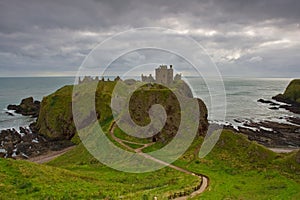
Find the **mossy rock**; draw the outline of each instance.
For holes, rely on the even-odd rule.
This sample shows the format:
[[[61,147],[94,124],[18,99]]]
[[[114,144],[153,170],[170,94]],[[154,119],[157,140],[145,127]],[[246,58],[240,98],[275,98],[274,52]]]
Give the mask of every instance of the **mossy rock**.
[[[278,101],[290,104],[294,104],[299,106],[300,104],[300,79],[295,79],[290,82],[285,91],[283,94],[279,94],[273,97],[272,98]]]
[[[290,100],[295,102],[300,103],[300,79],[295,79],[291,81],[285,91],[283,95],[283,97]]]

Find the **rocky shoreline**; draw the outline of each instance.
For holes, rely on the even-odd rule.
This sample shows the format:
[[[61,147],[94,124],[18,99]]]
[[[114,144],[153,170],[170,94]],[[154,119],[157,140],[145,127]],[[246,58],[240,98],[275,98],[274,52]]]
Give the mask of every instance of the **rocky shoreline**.
[[[259,102],[264,104],[268,104],[269,105],[269,109],[273,110],[277,110],[281,108],[297,114],[300,114],[300,105],[299,103],[284,99],[285,98],[282,98],[280,94],[271,98],[275,100],[278,102],[276,102],[269,100],[262,99],[256,100]],[[276,103],[279,102],[281,103]]]
[[[57,151],[75,145],[69,140],[56,140],[50,139],[38,133],[35,122],[30,124],[28,128],[24,127],[19,127],[19,130],[11,129],[2,130],[0,133],[0,158],[28,159],[29,158],[38,156],[46,153],[49,151]],[[7,108],[9,110],[14,110],[15,113],[21,114],[25,116],[30,116],[34,118],[38,118],[40,107],[40,102],[33,99],[33,97],[28,97],[21,101],[20,105],[8,105]],[[14,114],[10,112],[5,112],[9,115],[13,116]]]
[[[226,123],[222,125],[224,129],[229,129],[234,131],[239,132],[247,136],[249,140],[258,142],[258,143],[263,145],[269,148],[283,148],[296,149],[300,148],[300,118],[296,117],[286,117],[278,119],[285,122],[268,121],[270,120],[258,121],[237,119],[233,120],[239,125],[234,125],[230,123]],[[217,126],[222,126],[219,124],[214,124]]]
[[[290,100],[282,97],[284,96],[282,94],[278,94],[280,95],[277,95],[271,98],[279,102],[285,103],[285,105],[280,105],[279,108],[283,108],[291,112],[298,114],[300,114],[300,103],[293,101]]]
[[[300,118],[296,116],[297,117],[291,116],[278,119],[286,122],[282,123],[271,121],[267,121],[255,122],[251,121],[241,122],[242,127],[237,127],[239,131],[247,135],[250,140],[254,140],[266,146],[271,147],[285,147],[300,148]],[[269,109],[276,110],[280,109],[284,109],[296,114],[300,114],[300,103],[292,100],[287,97],[287,91],[295,80],[289,84],[289,85],[284,94],[279,94],[273,97],[272,96],[272,100],[258,99],[257,101],[264,104],[268,105]],[[298,90],[294,91],[295,94]]]
[[[31,129],[20,127],[20,131],[13,129],[2,130],[0,134],[0,158],[28,159],[28,158],[33,157],[47,153],[49,151],[57,151],[73,145],[72,141],[67,140],[57,141],[52,141],[41,135],[32,131]]]

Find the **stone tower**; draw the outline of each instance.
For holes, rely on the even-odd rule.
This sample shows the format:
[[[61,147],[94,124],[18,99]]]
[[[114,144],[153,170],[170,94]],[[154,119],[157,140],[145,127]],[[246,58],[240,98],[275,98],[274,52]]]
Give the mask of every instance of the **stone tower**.
[[[171,64],[169,69],[167,66],[168,65],[160,65],[159,68],[155,69],[156,82],[160,84],[169,85],[172,83],[173,83],[173,69]]]

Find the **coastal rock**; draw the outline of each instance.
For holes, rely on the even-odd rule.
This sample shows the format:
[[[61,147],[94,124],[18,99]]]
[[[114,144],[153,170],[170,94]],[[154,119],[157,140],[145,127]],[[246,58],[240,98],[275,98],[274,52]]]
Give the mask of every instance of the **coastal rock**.
[[[73,145],[73,143],[69,141],[52,141],[36,133],[31,133],[28,128],[19,127],[23,134],[20,133],[14,129],[2,130],[0,134],[0,157],[11,158],[18,158],[25,159],[39,155],[44,153],[50,150],[60,150],[69,146]]]
[[[295,103],[290,104],[292,105],[280,105],[279,108],[283,108],[290,111],[291,112],[298,114],[300,114],[300,104],[296,103],[298,104]]]
[[[294,117],[289,117],[288,116],[287,121],[292,123],[295,124],[299,125],[300,127],[300,118]]]
[[[22,133],[26,135],[30,133],[30,130],[26,128],[22,127],[19,127],[20,131],[20,133]]]
[[[261,99],[256,100],[261,103],[269,104],[274,103],[273,101]]]
[[[269,107],[269,109],[274,110],[278,110],[280,108],[278,107],[272,106],[274,107]]]
[[[279,94],[271,98],[279,102],[282,102],[287,104],[289,105],[281,105],[280,107],[295,113],[300,114],[300,79],[295,79],[291,81],[283,94]]]
[[[248,139],[256,141],[261,144],[271,147],[300,147],[300,138],[299,131],[300,133],[300,128],[299,124],[300,120],[299,118],[290,117],[285,120],[292,122],[294,124],[289,124],[270,121],[264,121],[256,122],[250,121],[242,123],[242,126],[238,126],[238,131],[248,136]],[[233,126],[229,127],[224,127],[229,129],[234,130]]]
[[[38,133],[37,123],[36,122],[32,122],[29,126],[30,131],[33,133]]]
[[[14,114],[10,112],[4,112],[10,116],[14,116]]]
[[[10,129],[6,130],[2,130],[0,134],[0,141],[4,146],[5,142],[13,142],[11,143],[16,144],[20,142],[21,141],[21,137],[19,133],[14,129]]]
[[[274,110],[278,110],[280,108],[280,104],[274,102],[270,100],[258,99],[257,102],[264,103],[264,104],[268,104],[272,107],[269,107],[269,109]]]
[[[20,104],[21,105],[8,105],[7,108],[9,110],[15,110],[16,113],[21,114],[27,116],[38,117],[39,113],[40,106],[40,102],[38,101],[34,101],[33,97],[30,97],[23,99]]]

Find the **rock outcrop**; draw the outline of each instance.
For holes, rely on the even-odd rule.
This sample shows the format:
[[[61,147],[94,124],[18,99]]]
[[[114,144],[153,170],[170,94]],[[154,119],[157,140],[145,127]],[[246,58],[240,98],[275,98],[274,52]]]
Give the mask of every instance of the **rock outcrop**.
[[[279,94],[273,97],[271,97],[277,101],[282,102],[287,104],[289,105],[281,105],[280,108],[283,108],[295,113],[300,114],[300,79],[295,79],[291,81],[283,94]]]
[[[40,102],[36,100],[35,102],[32,96],[27,98],[23,99],[20,104],[21,105],[8,105],[7,108],[9,110],[14,110],[16,113],[21,114],[27,116],[38,117],[39,113],[40,106]]]

